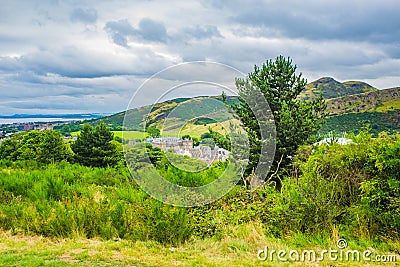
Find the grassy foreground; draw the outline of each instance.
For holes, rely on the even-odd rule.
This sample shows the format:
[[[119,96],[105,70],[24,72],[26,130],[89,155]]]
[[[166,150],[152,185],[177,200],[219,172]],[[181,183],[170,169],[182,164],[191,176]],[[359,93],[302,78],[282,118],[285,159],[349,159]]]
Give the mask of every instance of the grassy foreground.
[[[266,247],[270,250],[296,250],[300,251],[309,250],[321,251],[328,248],[337,249],[334,242],[331,243],[325,239],[311,239],[301,235],[288,240],[266,238],[262,231],[262,227],[257,222],[228,229],[226,236],[219,240],[213,239],[194,239],[179,247],[164,246],[154,241],[131,241],[118,239],[108,240],[78,238],[72,239],[52,239],[39,236],[14,235],[7,231],[0,232],[0,266],[290,266],[294,265],[299,266],[395,266],[396,262],[390,262],[342,261],[334,261],[327,259],[320,261],[279,262],[276,256],[272,262],[268,260],[262,261],[257,258],[258,251]],[[349,247],[362,251],[368,249],[379,255],[396,255],[397,264],[400,260],[400,255],[390,252],[394,247],[398,248],[400,244],[387,244],[377,249],[372,248],[368,242],[349,242]]]

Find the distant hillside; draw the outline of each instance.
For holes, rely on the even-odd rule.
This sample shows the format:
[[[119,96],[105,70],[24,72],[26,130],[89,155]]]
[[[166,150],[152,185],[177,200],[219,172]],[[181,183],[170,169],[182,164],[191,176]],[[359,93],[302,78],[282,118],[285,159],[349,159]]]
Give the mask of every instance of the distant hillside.
[[[373,134],[376,135],[380,132],[385,131],[400,131],[400,87],[385,89],[370,92],[351,95],[329,99],[327,101],[328,109],[331,115],[327,120],[320,133],[337,132],[356,132],[367,125],[369,125]]]
[[[400,131],[400,109],[395,110],[383,112],[372,111],[374,112],[350,113],[332,116],[328,118],[326,122],[320,131],[320,134],[325,134],[335,132],[335,133],[352,132],[357,133],[368,125],[373,135],[376,136],[383,131],[389,132],[396,131]]]
[[[302,99],[309,100],[322,93],[326,99],[330,116],[321,133],[333,131],[358,131],[362,125],[368,123],[374,127],[375,131],[388,130],[400,130],[399,116],[400,108],[400,87],[379,90],[363,82],[357,81],[350,81],[341,83],[331,78],[322,78],[307,85],[306,89],[301,95]],[[123,127],[125,112],[121,112],[107,117],[85,121],[93,125],[97,125],[101,119],[113,130],[118,131],[122,130],[139,131],[144,131],[144,122],[147,121],[148,126],[154,126],[163,130],[164,134],[173,133],[182,128],[188,133],[201,133],[207,131],[209,126],[216,127],[215,122],[227,122],[232,118],[221,101],[221,97],[215,96],[211,97],[181,98],[158,103],[153,106],[146,106],[128,110],[129,123]],[[57,129],[66,135],[70,132],[79,131],[82,126],[82,122],[77,122],[64,125]],[[237,97],[230,97],[227,102],[237,101]]]
[[[377,91],[377,89],[366,83],[358,81],[349,81],[341,83],[330,77],[324,77],[317,80],[306,85],[306,90],[300,94],[300,99],[314,99],[321,94],[326,99],[334,98],[356,94]]]
[[[211,97],[181,98],[166,101],[153,105],[145,106],[133,109],[127,111],[127,117],[130,119],[126,121],[125,127],[123,127],[125,112],[120,112],[113,115],[97,119],[84,121],[92,125],[97,125],[100,121],[104,121],[112,130],[118,131],[123,130],[140,131],[144,131],[145,122],[147,122],[147,126],[154,126],[167,131],[182,127],[188,123],[205,125],[215,122],[222,122],[233,118],[228,112],[221,100],[221,97],[215,96]],[[82,122],[68,123],[56,129],[65,134],[80,130]],[[228,102],[234,101],[237,98],[229,97]]]
[[[371,111],[386,111],[400,109],[400,87],[386,89],[373,91],[364,93],[356,94],[349,95],[337,98],[332,98],[327,100],[328,108],[331,115],[343,114],[345,113]]]
[[[132,127],[128,129],[123,130],[128,130],[143,131],[144,127],[143,123],[146,118],[146,115],[150,114],[149,115],[149,118],[157,117],[158,112],[159,114],[161,110],[168,111],[168,107],[176,106],[179,103],[190,100],[190,98],[177,98],[177,99],[165,101],[165,102],[155,104],[151,113],[149,114],[149,108],[150,110],[151,106],[145,106],[133,109],[126,111],[130,119],[130,123]],[[92,125],[97,125],[100,121],[104,121],[112,130],[122,130],[123,126],[124,117],[126,112],[124,111],[108,116],[88,121],[87,122]]]

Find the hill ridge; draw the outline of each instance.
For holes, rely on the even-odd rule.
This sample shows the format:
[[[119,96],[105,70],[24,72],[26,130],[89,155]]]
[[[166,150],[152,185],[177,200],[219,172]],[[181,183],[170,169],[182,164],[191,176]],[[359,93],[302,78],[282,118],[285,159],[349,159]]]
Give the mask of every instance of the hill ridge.
[[[335,98],[343,96],[356,94],[361,93],[377,91],[378,89],[372,86],[367,83],[361,81],[349,80],[351,81],[340,82],[331,77],[322,77],[306,85],[306,90],[300,94],[299,98],[306,99],[314,99],[322,94],[325,99]]]

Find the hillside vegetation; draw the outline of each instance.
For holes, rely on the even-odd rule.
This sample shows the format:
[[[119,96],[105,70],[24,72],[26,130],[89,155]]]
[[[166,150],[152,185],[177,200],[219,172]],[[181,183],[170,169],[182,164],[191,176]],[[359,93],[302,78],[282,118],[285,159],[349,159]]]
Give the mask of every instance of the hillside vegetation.
[[[353,132],[357,133],[366,127],[369,127],[372,134],[376,136],[383,131],[391,132],[400,131],[400,110],[394,110],[396,111],[379,112],[375,111],[373,112],[351,113],[338,115],[329,117],[326,122],[322,127],[320,131],[321,134],[336,133],[336,134],[343,133],[348,133]]]
[[[372,250],[374,254],[387,255],[400,259],[400,190],[400,134],[379,133],[375,139],[368,131],[344,136],[352,140],[351,144],[344,146],[333,143],[319,146],[304,144],[293,155],[293,163],[280,174],[281,186],[278,191],[275,182],[268,182],[252,191],[239,183],[227,194],[214,202],[198,207],[177,207],[164,204],[152,198],[138,186],[133,178],[149,179],[151,166],[168,181],[181,186],[202,186],[213,183],[225,172],[236,181],[241,179],[227,167],[227,162],[216,162],[204,171],[205,163],[158,149],[139,142],[133,147],[128,147],[126,161],[120,157],[114,167],[91,164],[87,167],[77,163],[73,154],[66,157],[55,157],[57,153],[63,156],[71,144],[62,142],[62,135],[51,130],[43,132],[35,131],[18,134],[0,145],[0,266],[69,266],[78,264],[88,266],[125,266],[129,265],[160,266],[287,266],[291,264],[333,266],[339,263],[328,259],[317,263],[311,261],[299,262],[260,261],[256,258],[260,249],[308,250],[313,248],[318,252],[331,248],[335,249],[338,239],[346,239],[351,250]],[[362,266],[372,262],[362,261],[340,262],[344,266]],[[334,117],[374,114],[378,117],[382,112],[345,113]],[[110,143],[115,141],[103,140],[100,133],[104,124],[92,131],[98,139]],[[354,118],[349,117],[347,123],[341,117],[336,126],[354,123]],[[46,153],[53,153],[53,161],[40,160],[48,157]],[[91,152],[99,152],[105,145],[99,145]],[[194,174],[187,169],[202,170]],[[144,151],[148,154],[150,162],[146,161]],[[365,121],[358,126],[365,128]],[[194,199],[202,195],[193,194]],[[396,265],[386,261],[385,265]],[[159,191],[164,192],[160,184]]]
[[[330,77],[324,77],[317,80],[307,84],[306,89],[300,96],[300,98],[307,99],[314,99],[321,94],[326,99],[334,98],[351,95],[368,92],[372,92],[377,91],[377,89],[366,83],[358,81],[350,81],[341,83]]]
[[[77,138],[66,138],[55,130],[34,130],[13,134],[0,142],[0,266],[260,266],[355,266],[387,264],[396,265],[400,258],[400,135],[393,126],[399,126],[398,89],[378,91],[361,82],[339,83],[330,77],[314,82],[313,94],[320,92],[329,101],[335,101],[346,107],[343,112],[333,112],[342,108],[331,103],[331,116],[325,126],[327,132],[365,129],[355,133],[345,133],[346,144],[339,144],[336,134],[330,134],[330,141],[318,142],[323,136],[317,136],[328,115],[324,98],[320,96],[313,100],[299,99],[299,93],[308,91],[306,82],[290,58],[279,56],[274,60],[270,59],[260,67],[256,66],[246,79],[237,79],[238,98],[212,97],[181,98],[134,109],[98,120],[61,126],[57,129],[66,134],[74,132]],[[191,145],[168,142],[160,148],[144,140],[126,141],[124,133],[134,138],[144,132],[146,136],[157,137],[163,134],[203,133],[200,138],[190,137],[194,143],[209,146],[197,149],[201,157],[190,158]],[[269,102],[270,111],[258,101],[264,98]],[[216,144],[231,152],[219,150],[209,153]],[[225,106],[234,111],[237,117],[231,117]],[[226,135],[228,124],[234,131]],[[367,102],[361,111],[361,101]],[[379,132],[385,126],[387,132]]]
[[[400,87],[395,87],[397,88],[392,88],[375,91],[364,93],[349,95],[343,97],[335,98],[327,99],[328,109],[331,115],[334,115],[348,113],[355,113],[367,111],[376,111],[381,112],[398,109],[400,108]]]

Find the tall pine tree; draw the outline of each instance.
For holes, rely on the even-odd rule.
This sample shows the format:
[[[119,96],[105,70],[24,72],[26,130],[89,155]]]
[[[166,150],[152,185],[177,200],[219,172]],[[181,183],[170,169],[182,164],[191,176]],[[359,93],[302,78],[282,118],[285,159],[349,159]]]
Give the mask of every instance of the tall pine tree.
[[[281,172],[291,163],[291,158],[299,146],[307,141],[309,137],[317,132],[323,124],[326,116],[326,104],[322,97],[309,101],[299,99],[298,96],[305,88],[307,81],[303,78],[301,73],[297,75],[296,72],[297,67],[293,64],[291,59],[280,56],[273,61],[269,60],[260,67],[255,66],[253,72],[249,73],[247,79],[239,79],[235,82],[239,93],[239,103],[232,104],[231,106],[244,125],[249,137],[250,147],[250,157],[246,172],[249,174],[255,169],[259,160],[262,140],[259,125],[256,118],[251,109],[245,100],[246,96],[252,95],[252,90],[260,90],[267,101],[269,105],[274,118],[276,129],[276,148],[274,160],[269,174]],[[250,82],[253,86],[247,86]]]

